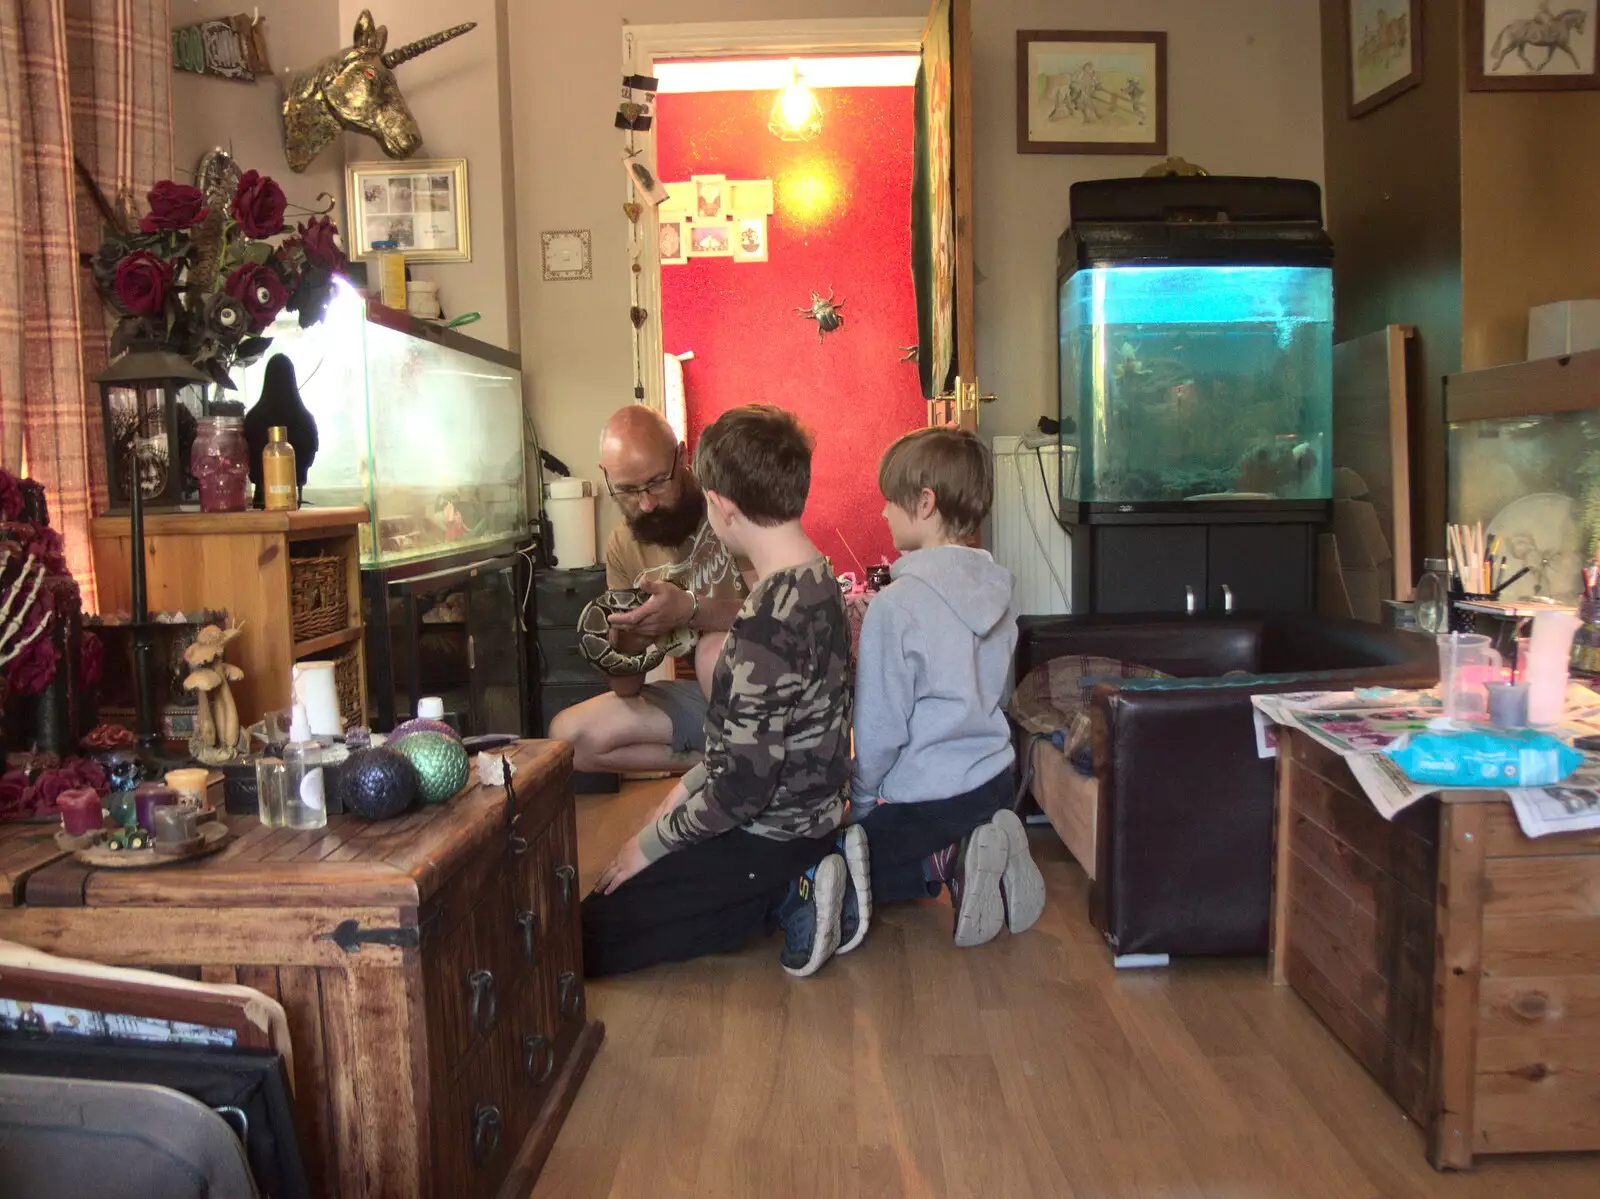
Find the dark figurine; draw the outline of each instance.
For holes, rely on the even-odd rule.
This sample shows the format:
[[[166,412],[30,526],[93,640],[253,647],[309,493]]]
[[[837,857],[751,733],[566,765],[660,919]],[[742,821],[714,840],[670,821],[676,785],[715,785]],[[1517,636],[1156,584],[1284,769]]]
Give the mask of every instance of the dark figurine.
[[[268,441],[270,428],[280,426],[286,427],[288,444],[294,449],[299,490],[303,491],[309,470],[318,452],[318,438],[315,420],[300,398],[293,362],[283,354],[274,354],[267,361],[261,394],[255,405],[244,417],[243,432],[250,453],[250,479],[254,487],[254,506],[263,507],[265,494],[262,479],[262,452]]]
[[[830,287],[829,297],[825,300],[817,293],[812,291],[810,305],[795,309],[805,319],[817,321],[820,342],[824,335],[838,330],[843,326],[845,319],[841,311],[845,301],[841,299],[835,300],[834,288]]]

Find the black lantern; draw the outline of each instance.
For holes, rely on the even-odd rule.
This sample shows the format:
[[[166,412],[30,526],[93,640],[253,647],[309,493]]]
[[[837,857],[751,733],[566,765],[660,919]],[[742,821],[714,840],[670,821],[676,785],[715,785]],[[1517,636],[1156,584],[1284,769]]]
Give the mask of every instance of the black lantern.
[[[142,499],[146,506],[177,507],[195,491],[190,481],[189,458],[203,404],[204,386],[212,379],[180,355],[162,346],[134,345],[94,379],[100,385],[110,507],[114,511],[128,508],[132,496],[130,482],[136,461]]]

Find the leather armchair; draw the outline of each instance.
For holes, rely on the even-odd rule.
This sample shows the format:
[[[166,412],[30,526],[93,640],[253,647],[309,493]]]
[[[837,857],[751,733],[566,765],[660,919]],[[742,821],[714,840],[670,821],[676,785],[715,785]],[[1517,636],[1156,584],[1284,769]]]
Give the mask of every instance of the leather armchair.
[[[1083,617],[1023,618],[1019,639],[1016,677],[1058,656],[1090,654],[1138,663],[1177,677],[1154,686],[1127,679],[1095,685],[1091,695],[1096,780],[1095,875],[1090,897],[1090,917],[1119,958],[1135,955],[1257,955],[1267,951],[1271,885],[1275,762],[1257,756],[1251,695],[1269,692],[1351,689],[1358,686],[1431,687],[1437,680],[1437,654],[1431,638],[1349,621],[1289,615],[1174,619]]]

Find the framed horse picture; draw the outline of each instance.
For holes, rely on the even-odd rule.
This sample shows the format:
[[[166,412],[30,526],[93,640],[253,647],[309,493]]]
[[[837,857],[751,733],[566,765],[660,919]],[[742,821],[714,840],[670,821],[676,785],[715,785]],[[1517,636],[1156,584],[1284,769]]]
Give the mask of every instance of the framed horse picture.
[[[1394,0],[1345,0],[1347,61],[1349,69],[1349,116],[1357,118],[1422,83],[1422,0],[1403,0],[1397,5]]]
[[[1465,0],[1466,72],[1468,90],[1584,90],[1600,88],[1596,51],[1600,0]]]
[[[1019,153],[1133,154],[1163,157],[1167,152],[1167,88],[1166,33],[1157,32],[1061,31],[1022,30],[1017,33],[1017,148]]]

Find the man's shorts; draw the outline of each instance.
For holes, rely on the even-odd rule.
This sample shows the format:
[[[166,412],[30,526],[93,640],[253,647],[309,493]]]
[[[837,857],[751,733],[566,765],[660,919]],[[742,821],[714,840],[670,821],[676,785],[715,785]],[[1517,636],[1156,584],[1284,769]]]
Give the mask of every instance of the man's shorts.
[[[668,717],[672,726],[672,749],[679,753],[703,753],[705,746],[705,725],[708,703],[697,680],[674,680],[645,684],[640,695]]]

